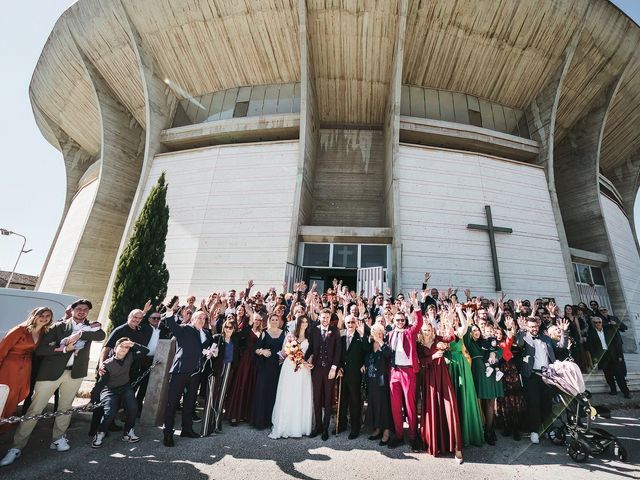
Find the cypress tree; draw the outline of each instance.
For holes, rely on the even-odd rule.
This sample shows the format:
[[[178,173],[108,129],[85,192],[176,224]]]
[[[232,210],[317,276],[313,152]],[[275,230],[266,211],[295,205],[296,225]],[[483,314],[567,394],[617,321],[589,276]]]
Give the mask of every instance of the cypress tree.
[[[169,215],[169,209],[166,203],[167,184],[165,182],[165,173],[164,171],[151,191],[135,224],[133,233],[126,246],[119,258],[109,313],[110,322],[108,326],[108,333],[116,327],[126,322],[129,312],[135,308],[142,308],[150,298],[153,305],[158,306],[166,296],[169,273],[164,262],[164,257]]]

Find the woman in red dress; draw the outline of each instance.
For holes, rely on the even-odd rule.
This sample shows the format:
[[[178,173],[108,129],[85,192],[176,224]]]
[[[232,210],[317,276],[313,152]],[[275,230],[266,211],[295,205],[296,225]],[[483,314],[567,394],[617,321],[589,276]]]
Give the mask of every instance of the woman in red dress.
[[[444,355],[449,341],[454,340],[453,335],[449,338],[436,336],[433,327],[430,323],[425,323],[418,338],[418,353],[424,372],[422,390],[422,412],[420,424],[420,436],[425,441],[428,453],[436,457],[439,453],[454,452],[457,463],[462,463],[462,448],[463,444],[456,397]]]
[[[262,317],[256,313],[252,313],[249,325],[251,326],[250,331],[246,326],[241,344],[243,348],[237,372],[228,397],[227,402],[226,416],[229,420],[231,426],[236,426],[239,421],[245,421],[249,419],[252,408],[256,378],[255,359],[255,345],[259,338],[262,332]]]
[[[39,307],[31,311],[26,321],[10,330],[0,342],[0,384],[8,385],[10,390],[4,409],[1,416],[5,418],[13,415],[19,403],[29,395],[33,353],[38,345],[40,340],[53,324],[53,311],[47,307]],[[0,426],[0,432],[7,431],[11,425]]]

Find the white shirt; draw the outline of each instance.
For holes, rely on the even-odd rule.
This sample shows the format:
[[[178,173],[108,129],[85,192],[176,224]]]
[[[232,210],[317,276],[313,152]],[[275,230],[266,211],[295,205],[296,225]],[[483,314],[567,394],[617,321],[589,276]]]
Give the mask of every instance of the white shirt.
[[[533,370],[540,370],[544,367],[547,367],[549,365],[549,361],[546,343],[539,339],[534,339],[535,352],[535,356],[534,361]]]
[[[404,351],[403,344],[403,334],[398,332],[394,336],[394,343],[393,348],[395,352],[395,366],[412,366],[412,362],[411,360]]]
[[[71,320],[72,328],[72,334],[74,334],[82,330],[84,326],[84,322],[79,323],[74,320]],[[74,365],[75,354],[72,353],[66,365],[66,367],[70,367]]]
[[[152,327],[152,335],[147,346],[150,352],[146,355],[152,357],[156,354],[155,353],[159,339],[160,333],[160,329],[155,327]]]
[[[602,347],[603,350],[607,350],[607,345],[605,335],[603,330],[600,331],[596,330],[596,332],[600,340]]]

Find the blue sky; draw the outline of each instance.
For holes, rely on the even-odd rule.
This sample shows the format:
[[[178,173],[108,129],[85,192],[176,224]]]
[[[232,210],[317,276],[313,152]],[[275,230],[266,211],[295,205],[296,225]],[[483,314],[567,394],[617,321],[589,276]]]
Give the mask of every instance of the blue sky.
[[[65,9],[75,2],[71,0],[25,0],[4,2],[0,19],[0,59],[6,68],[0,77],[0,103],[2,110],[0,117],[0,143],[2,150],[0,157],[0,174],[4,181],[0,203],[0,227],[15,231],[28,237],[27,248],[34,249],[21,258],[17,271],[35,275],[39,274],[60,220],[64,203],[65,187],[64,167],[61,154],[44,140],[35,123],[28,98],[28,88],[33,71],[44,44],[56,21]],[[22,240],[15,236],[0,236],[0,270],[11,270],[16,259]],[[640,0],[615,0],[614,2],[640,25]],[[640,202],[636,202],[636,219],[640,213]]]

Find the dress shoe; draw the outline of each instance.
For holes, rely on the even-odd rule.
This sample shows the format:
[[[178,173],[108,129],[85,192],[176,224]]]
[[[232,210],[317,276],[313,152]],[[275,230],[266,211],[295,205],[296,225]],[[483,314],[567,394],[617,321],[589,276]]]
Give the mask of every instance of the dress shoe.
[[[321,438],[323,441],[327,441],[329,437],[329,434],[327,430],[324,430],[322,433]]]
[[[609,394],[610,395],[614,396],[617,395],[617,391],[610,391]]]
[[[350,440],[356,439],[359,435],[359,433],[357,432],[351,432],[348,437],[349,441]]]
[[[233,427],[239,426],[238,425],[238,421],[234,419],[232,419],[231,421],[230,419],[229,425]]]
[[[520,441],[521,439],[521,435],[519,431],[518,430],[514,430],[513,435],[513,439],[516,441]]]
[[[624,393],[624,398],[629,399],[631,398],[631,395],[629,391],[628,391]]]
[[[383,435],[382,432],[380,432],[376,435],[372,435],[367,438],[372,441],[381,439]]]
[[[491,432],[485,432],[484,437],[485,441],[488,445],[495,446],[496,442],[495,441],[492,437],[490,433]]]
[[[388,445],[389,441],[389,439],[385,440],[381,439],[379,443],[379,446],[384,446]]]
[[[411,445],[412,451],[417,452],[418,452],[424,449],[421,448],[421,442],[419,438],[416,438],[410,441]]]
[[[167,447],[174,447],[175,443],[174,442],[173,433],[165,433],[164,436],[163,440],[163,444]]]
[[[395,437],[392,438],[392,439],[388,441],[388,448],[392,449],[397,447],[403,444],[404,443],[404,439],[403,438],[399,439]]]
[[[200,438],[200,435],[196,433],[193,431],[182,431],[180,434],[181,437],[192,438]]]
[[[308,437],[310,438],[314,438],[318,436],[321,433],[317,430],[315,430],[311,432]]]

